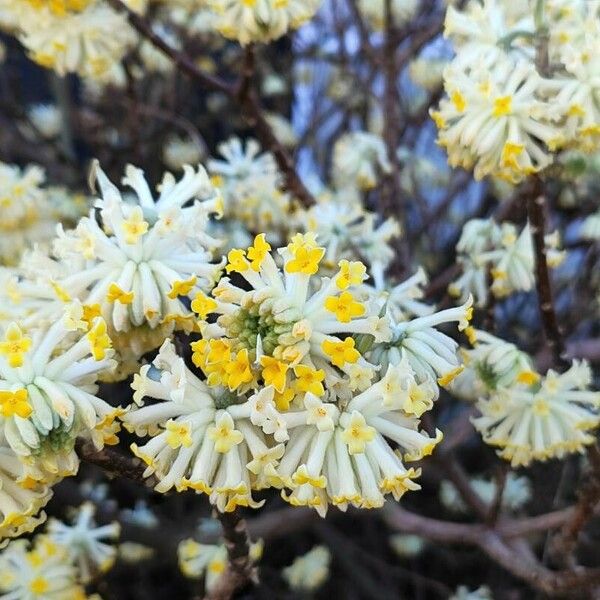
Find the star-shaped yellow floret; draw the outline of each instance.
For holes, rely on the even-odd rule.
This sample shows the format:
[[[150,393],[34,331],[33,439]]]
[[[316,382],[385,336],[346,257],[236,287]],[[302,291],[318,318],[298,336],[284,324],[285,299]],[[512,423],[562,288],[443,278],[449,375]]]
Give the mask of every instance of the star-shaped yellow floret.
[[[341,341],[335,341],[327,339],[322,342],[322,350],[330,359],[332,364],[338,367],[343,367],[346,362],[351,363],[356,363],[360,357],[360,353],[355,348],[355,342],[353,338],[348,337]]]
[[[247,253],[247,257],[250,262],[250,267],[257,272],[259,271],[263,261],[266,256],[271,249],[271,247],[265,239],[265,234],[260,234],[255,237],[253,246],[249,247]]]
[[[239,444],[243,441],[244,437],[242,433],[234,428],[234,423],[230,414],[225,412],[220,415],[215,424],[209,427],[207,431],[208,438],[214,442],[216,452],[223,453],[227,453],[235,446]]]
[[[298,365],[294,368],[294,372],[297,378],[295,382],[295,386],[298,391],[305,393],[309,392],[317,396],[322,396],[324,393],[323,381],[325,377],[325,373],[322,369],[317,370],[305,365]]]
[[[345,290],[354,285],[358,285],[362,283],[366,276],[366,267],[361,261],[354,261],[342,260],[337,264],[340,268],[335,280],[338,289]]]
[[[130,245],[136,244],[138,241],[148,230],[149,224],[143,219],[143,213],[140,207],[135,207],[128,219],[124,220],[122,224],[122,228],[125,235],[125,242]]]
[[[183,423],[170,420],[166,422],[166,439],[167,443],[172,449],[176,449],[182,446],[187,447],[192,446],[191,429],[190,423],[184,422]]]
[[[205,320],[210,313],[214,312],[217,307],[217,302],[213,299],[207,296],[203,292],[198,292],[195,297],[191,304],[191,308],[195,313],[199,315],[200,319]]]
[[[286,385],[286,377],[288,369],[288,365],[272,357],[266,356],[262,356],[260,362],[263,368],[262,375],[266,386],[272,385],[278,393],[282,393]]]
[[[0,413],[5,417],[11,417],[16,415],[22,418],[28,418],[32,412],[32,408],[28,400],[28,393],[26,389],[22,388],[15,391],[0,391]]]
[[[14,368],[22,366],[24,361],[24,357],[31,347],[32,343],[31,338],[24,336],[19,326],[15,323],[11,323],[8,327],[5,334],[4,341],[0,342],[0,354],[7,358],[9,366]]]
[[[245,256],[246,252],[240,249],[232,249],[228,254],[228,263],[226,267],[227,273],[236,272],[242,273],[248,270],[250,264]]]
[[[193,274],[189,279],[185,280],[177,280],[172,283],[171,288],[167,295],[171,299],[175,299],[180,296],[187,296],[195,286],[197,281],[197,277]]]
[[[90,344],[92,354],[95,360],[98,361],[105,359],[107,349],[111,348],[112,344],[111,340],[107,333],[107,328],[106,323],[103,319],[99,318],[86,336]]]
[[[250,367],[247,349],[243,349],[224,367],[227,374],[228,381],[227,382],[230,390],[233,391],[243,384],[252,381],[253,377]]]
[[[293,258],[286,263],[285,269],[289,274],[300,273],[306,275],[312,275],[318,272],[319,264],[325,253],[325,249],[320,247],[313,248],[299,247],[293,255]]]
[[[337,320],[343,323],[347,323],[356,317],[362,316],[366,310],[363,304],[356,301],[351,293],[347,291],[343,291],[339,296],[330,296],[325,301],[325,308],[336,315]]]
[[[350,454],[357,454],[364,453],[365,449],[367,443],[372,441],[376,434],[376,430],[367,424],[363,415],[356,411],[354,411],[351,416],[350,422],[342,433],[342,439],[348,446],[348,450]]]

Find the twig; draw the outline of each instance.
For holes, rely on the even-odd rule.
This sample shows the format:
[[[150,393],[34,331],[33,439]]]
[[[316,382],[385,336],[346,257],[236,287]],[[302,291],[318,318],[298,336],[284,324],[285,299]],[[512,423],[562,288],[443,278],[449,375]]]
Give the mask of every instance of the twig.
[[[250,542],[247,525],[238,510],[227,513],[218,513],[217,516],[222,526],[224,540],[228,556],[228,567],[220,577],[215,586],[206,596],[206,600],[230,600],[234,595],[251,581],[256,581],[257,577],[256,572],[250,557]]]
[[[579,498],[578,502],[572,513],[571,518],[567,520],[559,532],[551,542],[550,551],[556,557],[566,558],[572,554],[576,547],[579,535],[587,523],[594,516],[594,511],[600,500],[600,450],[597,445],[592,445],[587,454],[590,464],[589,470],[578,494]]]
[[[544,211],[545,203],[544,186],[540,177],[534,176],[532,189],[527,195],[527,211],[533,242],[535,258],[535,278],[539,309],[546,341],[551,350],[555,367],[565,368],[568,364],[567,355],[554,307],[552,291],[546,254],[545,235],[545,220]]]
[[[150,25],[144,17],[135,13],[120,0],[105,0],[117,11],[125,13],[131,26],[144,38],[150,42],[172,60],[176,67],[206,88],[224,93],[238,104],[247,123],[255,129],[257,135],[263,146],[272,152],[285,179],[287,189],[306,207],[315,204],[315,200],[300,178],[286,149],[278,140],[263,113],[258,96],[251,89],[250,81],[252,74],[244,73],[241,80],[241,85],[231,85],[220,78],[206,73],[199,69],[191,57],[184,52],[175,49],[155,34]]]
[[[76,443],[76,451],[81,460],[101,468],[109,475],[121,477],[140,483],[146,487],[153,487],[156,482],[153,477],[145,478],[144,475],[145,468],[137,458],[126,456],[116,450],[109,447],[105,447],[101,450],[97,450],[94,446],[92,442],[88,440],[78,439]]]
[[[559,521],[570,516],[571,512],[555,513],[521,521],[519,527],[511,531],[508,523],[500,524],[494,529],[481,525],[469,525],[442,521],[421,516],[408,511],[395,504],[388,503],[383,511],[384,520],[393,529],[422,536],[440,542],[472,545],[478,547],[498,564],[533,587],[551,596],[559,595],[581,589],[585,589],[600,583],[600,569],[580,569],[568,571],[552,571],[530,557],[522,554],[517,554],[514,546],[509,545],[505,540],[509,532],[524,535],[540,529],[541,524],[545,528],[561,525]],[[528,527],[530,521],[533,528]]]

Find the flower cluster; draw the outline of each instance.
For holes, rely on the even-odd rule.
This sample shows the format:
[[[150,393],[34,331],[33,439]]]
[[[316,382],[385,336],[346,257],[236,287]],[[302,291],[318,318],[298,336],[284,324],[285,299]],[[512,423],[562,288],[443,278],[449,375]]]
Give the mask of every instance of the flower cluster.
[[[1,426],[7,444],[23,462],[27,478],[51,483],[59,478],[77,473],[78,460],[73,447],[78,436],[89,437],[99,449],[106,443],[117,443],[115,432],[119,430],[115,418],[122,412],[96,396],[98,375],[115,367],[105,321],[100,317],[89,317],[80,303],[73,303],[66,308],[64,317],[46,329],[34,329],[30,335],[13,322],[7,327],[0,345],[0,380]]]
[[[193,374],[167,340],[152,365],[145,365],[133,381],[134,399],[141,406],[146,396],[160,401],[131,411],[123,417],[126,427],[140,436],[151,436],[146,445],[131,448],[147,465],[146,474],[158,477],[158,491],[191,489],[207,494],[220,511],[232,511],[237,505],[259,506],[251,491],[271,487],[282,488],[282,497],[293,505],[309,505],[324,515],[330,503],[344,509],[349,505],[366,508],[381,506],[388,492],[399,498],[406,490],[419,488],[414,481],[420,471],[403,464],[426,457],[441,439],[441,431],[432,438],[419,429],[419,420],[438,396],[437,384],[447,385],[459,370],[455,342],[434,328],[441,323],[457,321],[465,328],[471,315],[470,304],[400,323],[400,313],[392,311],[397,321],[381,309],[381,294],[365,290],[366,267],[358,261],[342,260],[333,278],[317,276],[326,249],[317,245],[315,236],[298,234],[274,256],[262,233],[247,250],[230,250],[226,273],[210,296],[198,292],[190,307],[198,316],[201,339],[192,343],[192,362],[203,371],[206,381]],[[370,363],[363,353],[378,357]]]
[[[331,558],[329,550],[324,546],[314,546],[310,551],[294,560],[294,562],[283,570],[283,576],[292,590],[308,593],[313,592],[319,588],[329,577],[329,569]]]
[[[470,294],[474,296],[478,306],[486,306],[490,291],[497,298],[502,298],[519,291],[530,291],[534,284],[534,256],[532,236],[528,224],[519,232],[515,225],[506,222],[499,224],[489,219],[474,219],[465,224],[457,246],[458,261],[462,268],[462,273],[449,287],[450,294],[464,299]],[[566,253],[558,250],[560,240],[557,231],[545,237],[548,263],[550,267],[558,267],[564,259]],[[490,276],[492,280],[491,287],[488,282]]]
[[[491,174],[515,183],[549,165],[553,158],[551,153],[562,147],[577,147],[588,153],[597,149],[600,142],[600,63],[597,59],[600,28],[597,2],[579,2],[564,10],[559,6],[550,7],[534,19],[533,4],[521,3],[515,6],[500,0],[486,0],[482,3],[472,0],[462,11],[450,6],[446,17],[445,34],[454,44],[456,56],[444,73],[444,86],[448,96],[432,115],[439,129],[439,143],[447,149],[450,165],[473,169],[477,179]],[[542,61],[536,51],[542,30],[550,31],[547,50],[550,67],[538,73]]]
[[[368,190],[376,187],[379,172],[388,173],[392,170],[387,154],[386,147],[381,137],[362,131],[345,134],[336,143],[333,153],[333,178],[339,189],[356,187],[362,190]]]
[[[531,498],[531,486],[529,480],[525,477],[520,477],[512,473],[508,473],[504,485],[502,496],[502,509],[518,512]],[[468,508],[454,485],[448,480],[444,480],[440,487],[440,502],[449,510],[456,513],[468,513]],[[492,506],[498,492],[498,486],[496,481],[479,478],[470,479],[470,484],[473,490],[487,506]]]
[[[214,24],[215,28],[225,37],[237,40],[243,45],[255,42],[266,42],[279,38],[290,30],[296,29],[312,18],[320,6],[320,0],[288,0],[284,2],[276,0],[256,0],[241,2],[237,0],[208,0],[208,6],[215,15]]]
[[[218,145],[218,152],[222,158],[209,160],[208,166],[213,182],[222,191],[224,202],[224,217],[230,221],[237,221],[250,232],[268,228],[271,241],[279,241],[285,238],[292,212],[291,200],[288,194],[282,190],[282,179],[272,154],[268,152],[261,152],[260,145],[253,139],[249,139],[244,143],[238,138],[234,138]]]
[[[192,539],[186,539],[179,543],[178,550],[178,560],[181,571],[187,578],[196,579],[204,577],[204,590],[209,595],[214,589],[221,576],[226,571],[228,564],[227,550],[225,545],[205,544],[199,543]],[[250,545],[249,556],[252,563],[257,563],[262,558],[263,544],[260,540]]]
[[[588,363],[576,361],[565,373],[559,374],[551,370],[543,377],[530,377],[528,382],[522,379],[510,387],[500,387],[477,402],[477,408],[481,415],[472,419],[475,428],[480,431],[486,443],[499,448],[498,454],[503,458],[510,461],[513,467],[530,464],[533,460],[547,460],[554,457],[562,457],[570,453],[583,452],[586,446],[595,442],[595,437],[591,432],[600,422],[598,411],[600,404],[600,393],[587,390],[592,382],[592,375]]]
[[[360,0],[358,6],[361,14],[367,21],[373,29],[380,31],[384,30],[386,25],[385,10],[386,0]],[[414,18],[419,8],[419,0],[392,0],[390,5],[393,26],[400,27]]]
[[[44,170],[37,166],[29,166],[24,169],[0,162],[0,263],[10,265],[17,264],[23,252],[34,244],[43,244],[48,242],[54,237],[56,224],[60,222],[69,222],[74,218],[79,218],[86,203],[81,196],[69,194],[62,188],[42,187],[45,180]]]
[[[0,555],[0,592],[3,598],[26,598],[30,600],[79,600],[85,598],[98,598],[97,595],[87,596],[83,587],[98,570],[105,571],[109,569],[117,549],[100,540],[107,538],[113,539],[119,536],[119,527],[116,522],[96,529],[92,518],[94,510],[93,504],[85,504],[75,511],[75,525],[71,527],[56,519],[50,520],[46,534],[37,534],[32,541],[20,540],[11,542]]]
[[[4,16],[4,25],[16,31],[19,38],[33,60],[44,67],[54,69],[58,74],[77,73],[84,77],[99,78],[106,76],[134,42],[136,38],[125,17],[119,14],[99,0],[54,0],[50,2],[43,2],[36,0],[1,0],[0,11]],[[139,2],[130,0],[125,4],[130,4],[134,9]]]
[[[91,174],[103,196],[95,201],[95,211],[80,220],[75,229],[61,232],[54,244],[54,252],[59,263],[65,266],[64,275],[52,282],[61,301],[73,297],[80,299],[85,311],[104,316],[116,349],[121,353],[120,377],[125,376],[141,355],[159,346],[174,329],[193,330],[194,320],[185,300],[197,292],[210,289],[220,274],[221,265],[213,263],[213,251],[220,243],[205,232],[210,215],[220,214],[221,198],[215,193],[203,168],[185,167],[182,178],[178,181],[167,172],[159,186],[159,196],[155,200],[141,170],[129,165],[122,182],[133,190],[134,196],[123,196],[96,164]],[[40,269],[39,277],[43,277],[44,271]]]

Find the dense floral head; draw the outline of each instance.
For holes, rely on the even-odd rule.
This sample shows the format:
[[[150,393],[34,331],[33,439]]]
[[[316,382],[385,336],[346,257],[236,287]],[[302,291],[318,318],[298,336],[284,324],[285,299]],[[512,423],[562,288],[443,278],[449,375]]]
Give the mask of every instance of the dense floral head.
[[[319,269],[326,250],[317,245],[315,235],[295,235],[288,246],[278,249],[278,259],[284,263],[279,267],[262,233],[247,250],[235,249],[230,252],[226,272],[232,277],[224,277],[213,291],[211,297],[199,294],[192,303],[192,309],[200,316],[203,339],[193,344],[195,364],[205,372],[209,385],[225,385],[231,390],[245,391],[261,380],[265,385],[273,385],[284,404],[303,392],[305,387],[311,385],[320,390],[325,386],[356,389],[359,379],[371,379],[374,368],[360,355],[354,335],[370,335],[377,341],[389,339],[390,332],[385,319],[379,318],[379,307],[361,301],[355,291],[367,275],[365,266],[357,261],[342,260],[333,279],[319,277]],[[218,315],[216,321],[208,322],[209,315]],[[244,281],[250,289],[244,289],[239,282]]]
[[[576,452],[583,452],[585,446],[595,443],[595,436],[590,432],[599,425],[600,393],[587,390],[591,383],[591,370],[586,362],[575,362],[566,373],[559,374],[551,370],[544,377],[522,378],[511,387],[499,388],[488,398],[482,398],[476,405],[482,416],[473,418],[472,422],[488,444],[500,448],[497,454],[511,462],[512,466],[529,465],[534,459],[542,461]]]
[[[216,16],[215,27],[225,37],[238,40],[243,45],[253,42],[267,42],[283,35],[289,30],[297,28],[314,16],[320,4],[320,0],[289,0],[285,2],[274,0],[254,0],[250,2],[240,2],[236,0],[209,0],[208,5]]]
[[[220,198],[215,194],[203,168],[185,167],[183,177],[177,182],[171,173],[166,173],[159,187],[159,197],[155,200],[141,170],[129,165],[123,181],[135,194],[133,203],[111,183],[97,164],[91,173],[103,196],[94,204],[99,211],[81,220],[75,229],[63,233],[55,243],[56,256],[68,267],[68,274],[57,283],[63,289],[78,297],[87,309],[103,316],[119,351],[133,353],[134,359],[159,345],[173,329],[194,329],[194,319],[185,302],[186,298],[213,286],[221,271],[221,266],[212,262],[212,252],[220,243],[206,233],[208,218],[220,210]]]
[[[82,306],[78,303],[68,306],[64,316],[49,328],[25,332],[14,322],[5,329],[0,347],[0,421],[7,443],[24,462],[32,478],[47,481],[77,472],[78,460],[73,450],[77,436],[90,437],[100,449],[105,443],[115,443],[116,417],[119,411],[96,396],[98,374],[114,367],[110,340],[104,320],[100,316],[88,321]]]

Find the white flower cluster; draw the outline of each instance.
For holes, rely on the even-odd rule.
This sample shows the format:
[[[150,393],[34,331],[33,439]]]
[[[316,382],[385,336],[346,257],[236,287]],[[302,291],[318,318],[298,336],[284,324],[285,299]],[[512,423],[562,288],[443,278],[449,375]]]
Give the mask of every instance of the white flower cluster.
[[[106,76],[134,42],[136,37],[127,22],[126,17],[116,12],[105,3],[99,0],[55,0],[48,2],[37,0],[0,0],[0,14],[3,18],[1,25],[15,32],[33,60],[43,66],[55,70],[58,74],[77,73],[84,77],[99,78]],[[134,9],[139,2],[127,1]]]
[[[93,518],[94,508],[92,504],[85,504],[75,511],[75,522],[72,527],[54,519],[49,522],[47,533],[36,535],[32,541],[20,540],[12,541],[0,555],[0,594],[7,599],[48,600],[77,600],[98,598],[97,594],[89,597],[85,592],[84,585],[90,582],[91,576],[108,570],[112,565],[117,549],[101,540],[119,537],[119,524],[115,523],[96,528]]]
[[[217,583],[228,567],[228,557],[225,545],[205,544],[199,543],[192,539],[186,539],[178,544],[178,561],[181,572],[188,578],[197,579],[204,577],[204,590],[208,595],[214,590]],[[256,563],[261,560],[263,549],[263,542],[260,540],[250,545],[249,556],[252,563]]]
[[[152,365],[145,365],[133,381],[134,399],[140,405],[146,396],[159,401],[133,410],[123,417],[126,427],[140,436],[151,436],[145,445],[131,447],[147,465],[146,475],[155,474],[159,491],[191,489],[207,494],[220,511],[231,511],[237,506],[260,506],[251,491],[271,487],[282,488],[282,498],[294,505],[309,505],[324,515],[329,504],[345,509],[349,505],[365,508],[381,506],[388,492],[399,498],[406,490],[419,488],[413,480],[420,472],[403,464],[429,455],[442,436],[438,430],[433,438],[419,430],[420,416],[432,407],[440,385],[447,385],[460,370],[454,341],[434,328],[441,323],[456,321],[465,328],[471,315],[470,305],[400,322],[400,311],[385,311],[381,294],[363,285],[367,268],[358,261],[341,260],[333,278],[317,276],[326,250],[318,245],[314,235],[295,235],[289,245],[278,250],[279,267],[262,233],[247,250],[233,249],[228,254],[227,274],[209,296],[199,292],[192,301],[192,309],[198,316],[202,339],[192,343],[194,364],[202,370],[206,381],[193,374],[167,340]]]
[[[62,231],[53,244],[59,275],[49,283],[55,291],[55,306],[76,297],[87,312],[104,316],[111,336],[121,355],[120,375],[127,376],[128,364],[136,361],[142,354],[159,346],[173,329],[193,330],[194,317],[185,304],[185,298],[196,291],[210,289],[218,278],[222,266],[212,263],[214,250],[220,243],[205,232],[209,217],[221,211],[221,199],[214,191],[203,168],[185,167],[180,181],[167,172],[158,188],[160,195],[155,199],[140,169],[128,165],[123,181],[135,194],[124,197],[96,164],[92,172],[92,181],[97,181],[102,197],[97,200],[89,217],[82,218],[74,230]],[[43,263],[37,271],[37,280],[43,283],[48,271]]]
[[[386,0],[359,0],[358,7],[362,16],[369,24],[374,29],[380,31],[384,29],[386,23],[385,12]],[[410,21],[416,16],[420,4],[419,0],[391,0],[391,9],[392,25],[399,28]]]
[[[552,163],[552,152],[564,147],[577,147],[587,152],[598,149],[600,141],[600,66],[598,47],[600,36],[599,6],[596,2],[574,2],[567,8],[549,3],[540,23],[534,19],[533,3],[511,3],[504,0],[471,0],[462,11],[450,6],[446,15],[445,35],[452,40],[457,55],[444,73],[444,85],[448,96],[432,115],[439,129],[439,143],[447,149],[450,164],[474,170],[475,178],[492,174],[514,183]],[[536,68],[538,37],[550,32],[548,46],[549,68],[540,74]]]
[[[70,194],[61,188],[42,188],[45,181],[44,171],[38,166],[29,166],[24,169],[0,162],[0,263],[10,265],[16,264],[25,250],[33,245],[46,243],[54,236],[57,223],[61,221],[68,222],[79,217],[86,208],[86,202],[83,196]]]
[[[214,26],[225,37],[237,40],[243,45],[255,42],[267,42],[278,38],[290,31],[299,27],[312,18],[319,8],[320,0],[287,0],[283,2],[279,0],[250,0],[241,2],[237,0],[209,0],[208,5],[215,16]]]
[[[475,428],[480,431],[486,443],[499,448],[498,453],[502,458],[510,461],[513,467],[526,466],[534,460],[542,461],[576,452],[582,453],[587,445],[594,443],[596,439],[592,432],[599,424],[600,393],[587,390],[592,382],[592,374],[588,363],[575,361],[569,370],[561,375],[551,370],[543,377],[537,375],[518,378],[512,386],[495,388],[487,397],[481,397],[476,406],[481,415],[472,419]]]
[[[380,137],[363,131],[358,131],[343,135],[336,143],[333,152],[333,178],[337,188],[341,190],[345,188],[357,188],[361,190],[370,190],[376,186],[379,173],[388,173],[392,170],[388,159],[386,146]]]
[[[520,477],[511,472],[507,474],[502,492],[501,509],[517,512],[531,499],[531,488],[529,480],[525,477]],[[445,479],[440,486],[439,494],[441,503],[449,510],[456,513],[468,513],[468,508],[453,483]],[[496,481],[479,478],[474,478],[469,481],[472,489],[487,506],[492,506],[498,493],[498,486]]]
[[[535,261],[532,236],[528,225],[523,228],[520,233],[514,224],[506,222],[499,224],[490,219],[474,219],[465,224],[457,246],[458,262],[462,269],[462,274],[448,287],[451,296],[464,298],[473,295],[478,306],[486,306],[490,291],[496,298],[502,298],[519,291],[530,291],[534,284],[534,267]],[[550,267],[556,268],[563,262],[566,253],[558,249],[560,241],[557,231],[545,236],[547,260]],[[492,280],[491,288],[487,280],[490,276]]]
[[[316,546],[305,554],[295,559],[294,562],[283,570],[283,576],[292,590],[308,593],[316,591],[329,577],[329,569],[331,558],[329,550],[324,546]]]
[[[234,220],[240,223],[250,232],[256,232],[268,228],[270,241],[279,242],[284,241],[289,227],[292,209],[291,198],[282,188],[282,179],[273,156],[270,152],[262,152],[257,140],[249,139],[245,143],[235,137],[217,146],[221,159],[211,159],[207,164],[212,177],[213,184],[221,190],[224,200],[224,216],[229,221]]]

